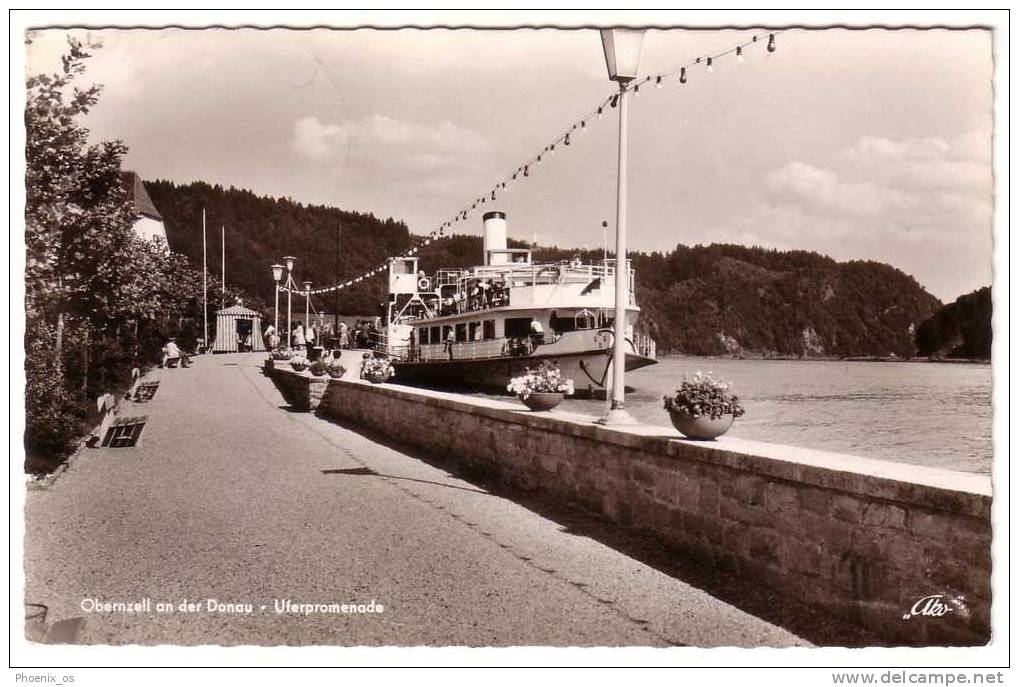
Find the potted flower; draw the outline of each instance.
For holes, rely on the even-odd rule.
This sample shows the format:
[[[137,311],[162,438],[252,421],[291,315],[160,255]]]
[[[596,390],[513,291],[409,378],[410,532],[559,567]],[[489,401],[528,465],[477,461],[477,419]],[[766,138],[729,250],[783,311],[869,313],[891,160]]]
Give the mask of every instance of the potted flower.
[[[309,368],[311,374],[317,377],[325,376],[328,371],[328,362],[320,357],[310,363]]]
[[[327,360],[327,372],[331,378],[338,379],[342,377],[346,372],[346,368],[341,363],[340,358],[334,357]]]
[[[537,368],[527,368],[523,375],[512,378],[506,389],[517,395],[524,404],[533,411],[541,411],[550,410],[563,401],[564,395],[572,395],[574,391],[573,381],[569,379],[564,380],[557,362],[545,360]]]
[[[365,353],[363,359],[361,367],[361,378],[369,381],[373,383],[379,383],[384,382],[396,373],[388,358],[374,357],[369,353]]]
[[[278,349],[271,352],[273,353],[271,354],[273,361],[287,361],[296,354],[288,349]]]
[[[738,397],[730,392],[730,385],[714,378],[710,372],[704,374],[699,371],[690,379],[684,378],[679,388],[673,395],[664,397],[664,406],[677,430],[687,437],[695,439],[713,439],[727,432],[735,418],[742,416],[745,412]]]
[[[308,368],[309,364],[310,364],[308,360],[304,355],[296,354],[289,359],[289,363],[294,371],[301,372]]]

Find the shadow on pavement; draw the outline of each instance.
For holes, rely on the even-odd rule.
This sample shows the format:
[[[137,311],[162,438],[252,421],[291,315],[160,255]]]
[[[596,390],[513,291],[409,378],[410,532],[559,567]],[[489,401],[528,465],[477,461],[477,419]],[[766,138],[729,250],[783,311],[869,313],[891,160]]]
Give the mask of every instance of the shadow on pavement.
[[[356,476],[374,476],[387,479],[391,479],[421,483],[452,489],[487,495],[487,491],[427,480],[379,473],[367,467],[358,467],[360,468],[337,469],[329,469],[321,470],[322,474],[330,475],[337,474]]]
[[[861,647],[890,645],[887,641],[857,626],[819,611],[802,602],[792,600],[757,583],[737,579],[731,574],[677,551],[655,534],[623,529],[600,515],[537,493],[505,485],[456,463],[448,457],[410,446],[360,426],[331,418],[322,418],[378,443],[447,472],[452,476],[477,486],[478,490],[433,482],[428,483],[508,499],[559,525],[564,532],[594,540],[678,580],[697,588],[730,605],[789,631],[818,646]],[[323,470],[323,473],[367,475],[367,467],[345,470]],[[377,475],[394,479],[412,479],[403,477]]]

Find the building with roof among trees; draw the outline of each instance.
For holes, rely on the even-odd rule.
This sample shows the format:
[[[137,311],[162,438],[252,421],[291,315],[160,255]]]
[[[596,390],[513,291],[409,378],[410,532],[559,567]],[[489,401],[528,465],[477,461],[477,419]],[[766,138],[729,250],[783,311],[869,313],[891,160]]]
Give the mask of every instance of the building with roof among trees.
[[[128,191],[137,211],[138,215],[133,227],[136,235],[143,239],[150,240],[161,238],[165,244],[167,239],[163,217],[159,212],[147,192],[143,181],[137,173],[130,171],[125,171],[122,176],[125,187]]]

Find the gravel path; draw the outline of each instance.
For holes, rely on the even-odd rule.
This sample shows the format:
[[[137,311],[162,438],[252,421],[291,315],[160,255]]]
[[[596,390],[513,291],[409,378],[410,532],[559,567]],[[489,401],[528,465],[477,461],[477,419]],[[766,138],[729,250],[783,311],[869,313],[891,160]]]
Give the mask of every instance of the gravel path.
[[[81,642],[111,644],[537,645],[780,646],[808,644],[800,638],[533,511],[419,459],[314,416],[289,411],[279,393],[259,371],[262,354],[202,356],[191,369],[155,370],[149,378],[162,382],[152,402],[124,407],[122,414],[150,416],[140,447],[88,450],[48,489],[28,493],[26,511],[26,602],[46,604],[50,621],[86,615]],[[382,604],[382,613],[276,612],[275,601],[299,604]],[[149,612],[85,613],[82,599],[127,603],[150,599]],[[208,609],[208,601],[253,605],[251,614]],[[157,612],[159,602],[171,603],[174,612]],[[197,610],[180,609],[184,601],[198,603]]]

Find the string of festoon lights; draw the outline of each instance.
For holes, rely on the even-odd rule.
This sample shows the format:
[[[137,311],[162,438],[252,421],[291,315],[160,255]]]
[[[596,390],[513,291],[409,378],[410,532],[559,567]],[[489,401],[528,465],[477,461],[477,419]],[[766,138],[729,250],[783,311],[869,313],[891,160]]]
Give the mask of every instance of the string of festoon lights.
[[[500,194],[506,192],[514,185],[530,178],[537,168],[556,154],[557,149],[562,150],[572,145],[578,135],[586,134],[592,124],[602,119],[607,109],[617,108],[620,93],[616,92],[607,97],[577,120],[569,128],[543,147],[541,151],[527,159],[502,178],[487,192],[477,197],[431,231],[416,245],[404,252],[403,257],[414,256],[423,248],[445,236],[447,231],[468,220],[472,213],[497,200]],[[735,63],[743,63],[747,50],[763,44],[767,54],[776,51],[776,37],[781,31],[754,34],[743,42],[723,51],[709,55],[697,57],[689,63],[675,67],[667,71],[646,76],[629,82],[624,90],[636,99],[653,84],[654,90],[661,89],[673,81],[680,86],[688,84],[698,69],[708,73],[713,72],[719,61],[732,56]],[[309,290],[280,287],[280,291],[297,294],[319,295],[349,288],[388,270],[391,261],[387,260],[358,276],[332,285]]]

